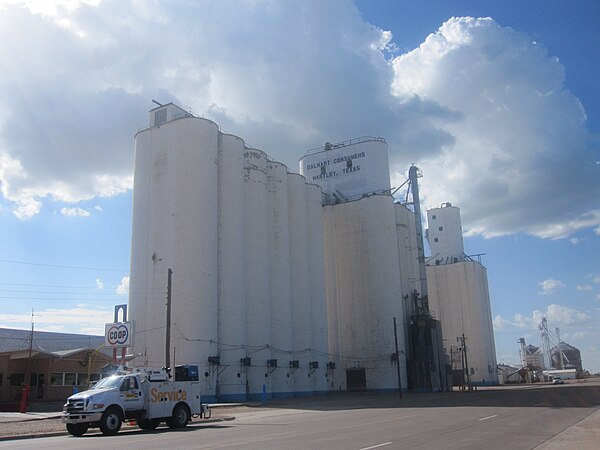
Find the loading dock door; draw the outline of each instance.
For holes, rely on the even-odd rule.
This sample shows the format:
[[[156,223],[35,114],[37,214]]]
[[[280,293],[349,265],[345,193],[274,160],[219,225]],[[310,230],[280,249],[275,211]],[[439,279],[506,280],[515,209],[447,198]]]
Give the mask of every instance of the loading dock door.
[[[347,381],[347,392],[366,392],[366,376],[365,369],[364,368],[360,369],[346,369]]]

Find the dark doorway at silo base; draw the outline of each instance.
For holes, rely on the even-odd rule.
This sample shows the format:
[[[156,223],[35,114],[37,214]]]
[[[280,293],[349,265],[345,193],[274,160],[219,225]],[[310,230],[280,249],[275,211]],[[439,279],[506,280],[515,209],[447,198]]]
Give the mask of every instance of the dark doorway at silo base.
[[[346,370],[347,382],[347,392],[366,392],[366,376],[365,369],[363,368],[361,369],[350,369]]]

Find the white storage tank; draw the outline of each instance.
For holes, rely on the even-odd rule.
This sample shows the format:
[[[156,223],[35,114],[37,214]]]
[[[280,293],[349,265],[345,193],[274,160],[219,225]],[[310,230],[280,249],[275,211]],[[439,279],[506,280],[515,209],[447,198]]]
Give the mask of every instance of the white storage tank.
[[[301,175],[290,173],[288,177],[288,200],[289,214],[290,260],[292,312],[292,352],[289,356],[289,373],[293,383],[295,396],[302,396],[313,395],[309,377],[310,371],[309,365],[310,361],[311,332],[310,313],[310,290],[309,249],[308,244],[309,240],[306,211],[306,197],[305,180]]]
[[[395,351],[393,327],[393,317],[397,320],[399,348],[405,350],[403,326],[405,322],[401,296],[400,269],[395,209],[392,196],[387,195],[374,195],[358,200],[326,207],[324,227],[335,230],[334,244],[325,246],[325,272],[334,271],[337,280],[334,299],[329,296],[334,292],[327,289],[328,310],[332,313],[337,306],[337,320],[339,337],[341,368],[336,363],[335,381],[341,389],[355,390],[394,391],[398,388],[396,368],[391,359]],[[406,386],[406,368],[401,365],[402,386]]]
[[[245,278],[245,221],[244,142],[239,137],[220,133],[219,157],[218,162],[219,185],[219,315],[218,352],[210,365],[210,376],[217,379],[216,394],[220,401],[229,401],[238,402],[246,400],[246,384],[241,375],[240,360],[246,356],[246,351],[242,346],[246,341],[246,303]]]
[[[431,261],[439,263],[465,261],[463,237],[460,214],[460,209],[448,203],[444,203],[440,208],[434,208],[427,211],[428,228],[426,234],[431,253]]]
[[[467,355],[471,382],[477,384],[497,384],[498,380],[496,366],[497,364],[486,269],[480,263],[473,261],[462,262],[427,266],[427,273],[429,292],[429,303],[431,311],[442,323],[442,333],[449,353],[454,356],[454,370],[461,370],[461,359],[456,357],[460,343],[456,340],[464,334],[466,339]]]
[[[268,238],[270,285],[269,293],[270,301],[270,326],[271,360],[267,365],[267,372],[271,381],[271,393],[273,398],[283,398],[293,396],[293,385],[292,380],[289,376],[289,350],[293,348],[292,335],[291,276],[290,271],[290,259],[288,191],[288,171],[286,165],[268,160],[267,165],[267,181],[269,210],[268,231]]]
[[[217,352],[214,338],[217,334],[217,269],[214,263],[217,257],[218,218],[216,214],[207,214],[206,211],[217,211],[218,205],[217,173],[214,169],[214,162],[217,158],[218,127],[211,121],[192,117],[170,103],[150,112],[155,115],[164,110],[172,120],[139,132],[136,138],[136,173],[131,270],[130,307],[131,318],[136,321],[136,340],[133,364],[160,366],[165,365],[165,300],[168,268],[172,268],[171,367],[180,363],[198,364],[201,373],[208,371],[207,356]],[[212,393],[214,387],[208,377],[203,388]],[[196,232],[199,228],[204,232],[200,235]]]
[[[270,382],[267,371],[267,362],[271,359],[271,353],[268,347],[270,340],[270,300],[268,230],[267,221],[269,217],[268,210],[267,179],[267,158],[265,153],[257,149],[246,148],[244,153],[245,163],[244,167],[245,181],[245,245],[246,323],[246,357],[249,363],[242,363],[241,368],[246,377],[248,400],[262,400],[264,393],[271,393]]]
[[[299,160],[300,173],[306,177],[309,182],[319,185],[327,196],[328,202],[334,203],[340,200],[350,200],[359,198],[364,194],[377,192],[382,193],[390,190],[389,164],[388,159],[387,144],[383,138],[367,136],[333,144],[327,143],[322,147],[308,151],[306,155]]]

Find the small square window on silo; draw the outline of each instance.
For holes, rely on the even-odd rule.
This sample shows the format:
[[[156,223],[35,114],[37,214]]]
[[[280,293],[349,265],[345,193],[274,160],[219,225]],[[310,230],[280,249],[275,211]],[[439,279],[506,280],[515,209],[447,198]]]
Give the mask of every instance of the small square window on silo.
[[[167,108],[165,108],[155,112],[155,126],[158,126],[164,123],[166,123],[167,119]]]
[[[438,238],[436,238],[438,237],[434,238],[434,242],[438,243],[436,242],[438,242]]]
[[[432,215],[432,220],[436,220],[436,215],[434,215],[436,214]]]
[[[437,229],[440,231],[443,231],[443,226],[441,226]]]

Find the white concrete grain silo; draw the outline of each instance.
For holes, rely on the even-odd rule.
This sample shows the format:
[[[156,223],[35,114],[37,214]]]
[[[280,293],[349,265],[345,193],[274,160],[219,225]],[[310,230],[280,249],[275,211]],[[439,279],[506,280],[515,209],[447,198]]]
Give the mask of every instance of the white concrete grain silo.
[[[432,254],[427,267],[427,276],[429,291],[429,305],[432,312],[442,323],[442,333],[446,348],[451,358],[455,381],[465,373],[464,382],[470,382],[474,384],[498,384],[496,355],[492,323],[491,308],[486,268],[479,262],[465,255],[464,251],[459,208],[444,203],[440,208],[429,209],[427,213],[429,228],[427,234]],[[465,350],[467,366],[463,363]]]
[[[168,268],[173,270],[170,367],[184,362],[198,364],[201,372],[209,371],[206,355],[216,354],[218,286],[217,280],[218,230],[218,173],[213,166],[218,157],[217,145],[218,127],[211,121],[188,117],[184,111],[174,105],[170,104],[152,110],[150,126],[136,135],[130,298],[130,316],[136,323],[135,334],[134,365],[146,364],[161,367],[165,365],[165,303]],[[204,388],[211,393],[214,388],[207,377]]]
[[[245,194],[244,169],[245,165],[244,152],[245,145],[242,139],[232,135],[220,134],[220,141],[218,165],[219,181],[219,271],[218,352],[210,357],[217,357],[210,366],[210,376],[217,380],[216,394],[221,401],[244,401],[246,397],[246,384],[241,375],[240,360],[246,356],[246,350],[240,345],[246,342],[246,294],[244,281],[246,277],[245,220]]]
[[[324,291],[320,189],[299,175],[290,173],[284,165],[269,160],[264,152],[247,147],[239,137],[221,133],[215,123],[192,115],[171,103],[151,110],[149,127],[136,134],[136,144],[129,316],[135,323],[135,347],[130,352],[131,364],[157,367],[198,364],[204,397],[208,401],[239,401],[311,394],[326,389],[326,341]],[[166,348],[166,307],[168,269],[172,269],[170,347]]]
[[[259,150],[251,149],[246,149],[244,154],[245,160],[245,254],[246,278],[246,356],[251,364],[242,364],[242,370],[247,382],[249,399],[260,399],[263,391],[263,384],[266,392],[270,393],[270,382],[269,377],[265,376],[267,369],[267,361],[272,358],[268,345],[270,341],[270,316],[268,226],[267,157],[265,153]]]
[[[288,168],[279,162],[267,161],[267,179],[270,220],[268,220],[270,289],[270,326],[271,358],[267,365],[267,370],[271,383],[272,398],[284,398],[293,396],[293,382],[289,374],[289,350],[293,348],[292,333],[291,275],[290,270],[290,238],[288,196]]]
[[[310,313],[310,288],[309,249],[308,245],[309,240],[306,209],[307,208],[305,182],[301,175],[290,173],[288,179],[289,230],[290,242],[291,300],[292,310],[292,351],[289,356],[289,374],[292,380],[294,388],[294,395],[299,396],[313,395],[309,377],[310,371],[309,365],[310,361],[311,332]]]
[[[309,180],[319,185],[326,194],[323,211],[323,224],[328,336],[330,357],[335,365],[328,368],[327,375],[330,390],[357,390],[392,391],[398,388],[396,364],[392,357],[395,352],[393,318],[397,318],[399,347],[403,353],[405,346],[405,318],[401,279],[399,234],[396,207],[390,191],[387,145],[382,138],[365,137],[335,144],[327,144],[322,148],[309,151],[300,161],[300,171]],[[402,360],[401,369],[404,389],[406,387],[406,363]]]

